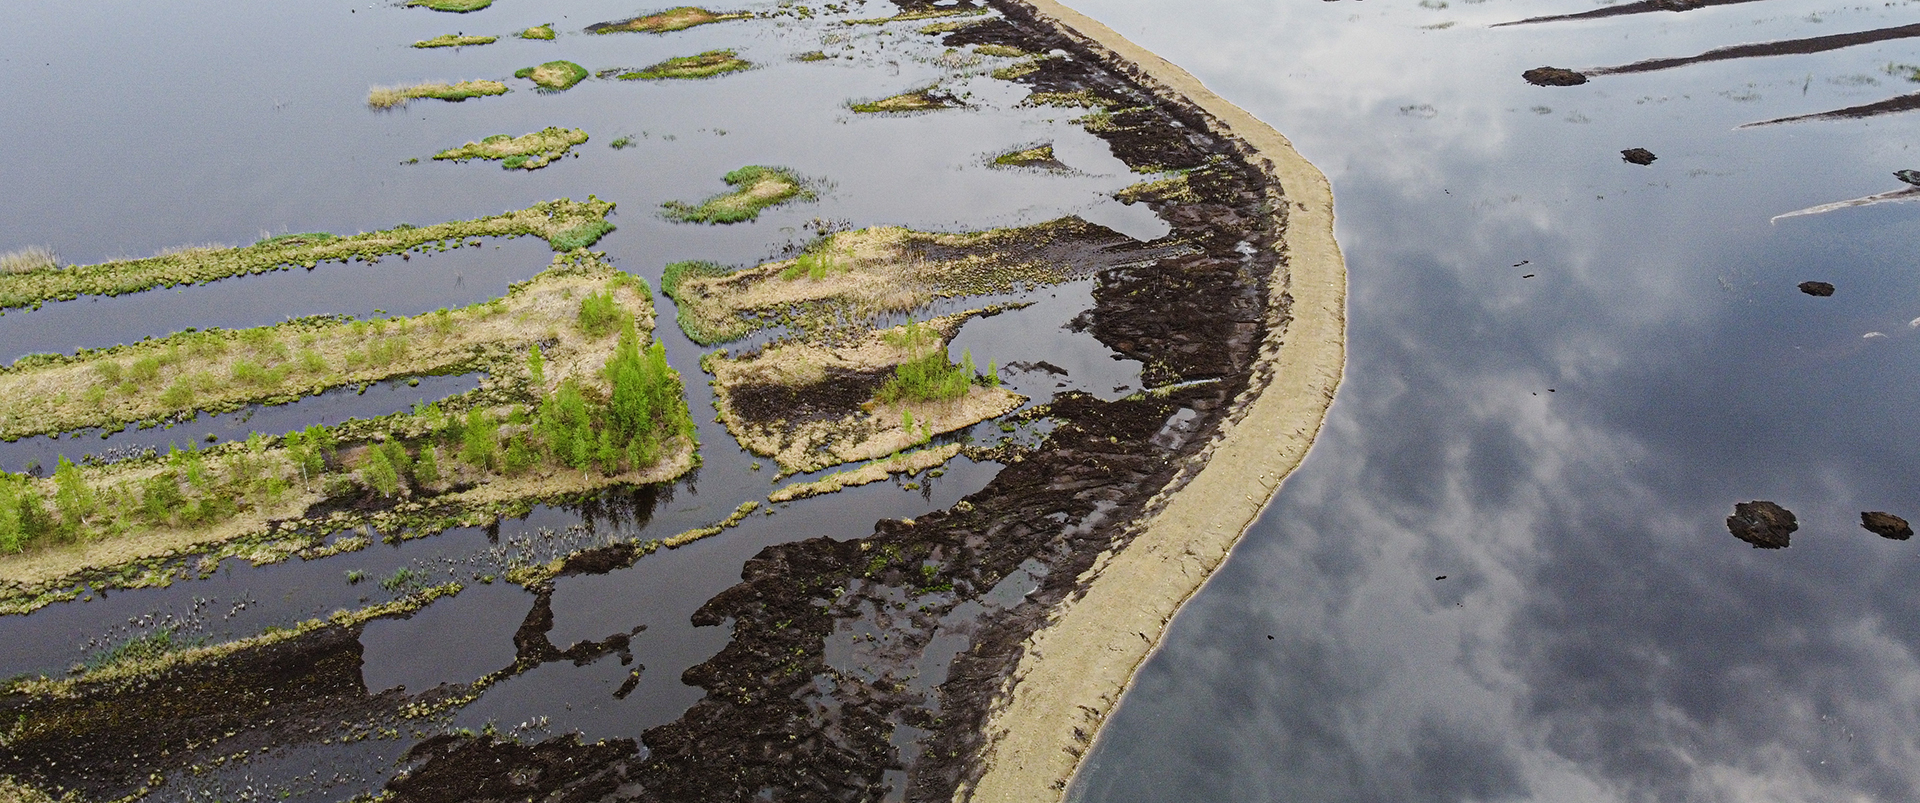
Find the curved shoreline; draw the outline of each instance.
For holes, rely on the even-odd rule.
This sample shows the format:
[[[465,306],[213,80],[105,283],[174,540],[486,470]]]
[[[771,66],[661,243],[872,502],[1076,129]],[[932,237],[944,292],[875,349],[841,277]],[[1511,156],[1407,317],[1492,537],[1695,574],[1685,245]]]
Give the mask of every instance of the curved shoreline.
[[[1059,801],[1097,732],[1130,685],[1137,668],[1157,647],[1172,616],[1202,586],[1268,504],[1284,479],[1303,461],[1326,416],[1345,367],[1346,270],[1334,233],[1333,199],[1329,181],[1276,130],[1206,88],[1196,77],[1098,22],[1053,0],[1009,0],[1164,100],[1194,110],[1216,134],[1245,148],[1249,159],[1282,189],[1282,256],[1287,272],[1269,288],[1269,331],[1255,369],[1255,383],[1237,403],[1239,417],[1226,423],[1203,457],[1205,467],[1142,523],[1130,547],[1101,561],[1081,579],[1085,592],[1062,603],[1052,614],[1050,625],[1031,636],[987,726],[988,744],[980,757],[983,775],[956,791],[955,801]]]

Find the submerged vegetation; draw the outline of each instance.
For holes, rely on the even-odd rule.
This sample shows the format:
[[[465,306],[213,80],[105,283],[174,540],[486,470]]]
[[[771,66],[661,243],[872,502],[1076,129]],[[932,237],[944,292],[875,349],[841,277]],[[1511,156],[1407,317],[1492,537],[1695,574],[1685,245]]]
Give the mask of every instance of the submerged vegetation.
[[[420,49],[485,45],[497,42],[497,37],[491,36],[477,36],[444,34],[433,38],[414,42],[411,46]]]
[[[542,130],[517,137],[501,134],[487,137],[478,142],[470,142],[461,147],[445,150],[435,155],[434,159],[461,162],[471,159],[500,160],[504,169],[538,169],[569,152],[573,146],[585,143],[589,137],[583,130],[549,127]]]
[[[585,250],[558,256],[552,267],[495,301],[398,320],[299,322],[236,332],[184,333],[226,346],[226,353],[163,365],[147,381],[129,380],[124,364],[188,351],[178,337],[30,371],[9,370],[0,380],[15,383],[63,379],[106,389],[109,375],[121,377],[107,392],[122,408],[184,410],[167,390],[186,377],[214,376],[227,398],[262,389],[237,375],[216,375],[211,367],[253,364],[271,380],[299,387],[311,353],[337,383],[457,359],[489,374],[491,387],[376,421],[312,428],[278,437],[257,433],[245,441],[86,468],[63,460],[50,479],[0,472],[0,554],[129,538],[158,545],[224,540],[259,531],[274,519],[298,521],[320,501],[432,499],[439,503],[475,503],[589,489],[611,482],[654,481],[688,469],[695,435],[678,374],[666,365],[663,347],[651,341],[652,301],[645,284]],[[9,410],[7,421],[53,419],[60,412]],[[7,404],[36,404],[8,390]],[[300,343],[301,355],[275,358]],[[393,362],[376,365],[376,350]]]
[[[391,87],[374,87],[369,91],[368,106],[378,109],[388,109],[406,105],[412,100],[423,98],[453,101],[461,101],[471,98],[504,94],[509,90],[503,82],[492,80],[471,80],[451,84],[443,82],[425,82],[417,84]]]
[[[956,105],[951,97],[939,92],[933,87],[928,87],[877,100],[850,104],[849,108],[856,113],[906,113],[937,110],[950,108]]]
[[[654,14],[613,22],[595,23],[586,29],[589,33],[600,34],[623,32],[667,33],[701,25],[725,21],[750,18],[752,14],[748,12],[736,12],[716,13],[703,8],[689,6],[676,8]]]
[[[676,201],[663,203],[664,216],[673,221],[714,224],[728,224],[755,220],[763,209],[797,200],[813,200],[815,194],[807,189],[799,176],[787,168],[760,166],[746,166],[728,173],[723,179],[726,184],[736,188],[733,192],[714,196],[697,205]]]
[[[531,40],[553,40],[557,37],[552,22],[541,25],[530,27],[516,34],[519,38]]]
[[[563,91],[571,88],[588,77],[589,72],[579,64],[564,60],[554,60],[537,66],[522,68],[514,73],[514,77],[529,79],[542,89],[552,91]]]
[[[732,50],[713,50],[693,56],[670,58],[640,70],[619,74],[618,79],[625,80],[699,79],[750,69],[754,65],[737,57],[737,53]]]
[[[408,0],[406,7],[425,7],[436,11],[460,13],[466,13],[481,10],[490,6],[494,0]]]
[[[590,246],[614,226],[605,219],[615,205],[590,196],[586,203],[563,199],[536,204],[526,209],[478,219],[418,227],[404,225],[377,232],[347,236],[319,233],[278,236],[241,248],[192,248],[142,259],[122,260],[83,266],[49,267],[0,275],[0,309],[35,307],[46,301],[74,299],[84,295],[114,296],[158,288],[205,283],[230,277],[303,267],[310,269],[323,262],[356,259],[376,261],[382,256],[420,248],[448,249],[480,237],[537,236],[547,240],[556,252]]]

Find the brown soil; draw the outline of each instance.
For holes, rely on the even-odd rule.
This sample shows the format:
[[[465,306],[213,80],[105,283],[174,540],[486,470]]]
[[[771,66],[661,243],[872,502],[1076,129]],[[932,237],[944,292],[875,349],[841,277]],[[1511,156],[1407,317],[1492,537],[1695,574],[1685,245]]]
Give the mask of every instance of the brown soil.
[[[1576,71],[1562,68],[1550,67],[1540,67],[1524,71],[1522,76],[1527,82],[1537,86],[1574,86],[1584,84],[1589,80],[1586,75]]]
[[[581,803],[605,799],[625,783],[636,752],[633,740],[614,740],[584,745],[576,735],[559,736],[531,746],[488,736],[468,737],[441,735],[419,743],[405,755],[407,761],[418,762],[417,767],[392,779],[386,788],[396,803],[483,803],[537,800],[547,803]]]

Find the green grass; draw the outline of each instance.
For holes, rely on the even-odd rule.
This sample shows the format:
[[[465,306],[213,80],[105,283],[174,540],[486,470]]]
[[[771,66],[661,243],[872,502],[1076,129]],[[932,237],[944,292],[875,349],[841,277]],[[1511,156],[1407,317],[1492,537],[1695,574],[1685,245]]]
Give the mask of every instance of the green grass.
[[[796,61],[806,63],[824,61],[833,58],[823,51],[816,50],[797,54],[792,59]]]
[[[314,266],[322,262],[370,259],[419,247],[485,237],[533,235],[544,238],[558,252],[590,245],[614,227],[605,220],[615,205],[591,197],[586,203],[562,199],[491,217],[419,227],[404,225],[373,233],[344,236],[316,234],[283,235],[240,248],[190,249],[148,258],[0,274],[0,309],[36,307],[43,302],[90,296],[115,296],[158,288],[200,284],[237,276]]]
[[[1021,58],[1029,55],[1026,51],[1010,46],[998,44],[984,44],[976,47],[975,52],[981,55],[996,57]]]
[[[636,145],[632,136],[628,135],[624,135],[613,140],[609,143],[609,147],[616,150],[620,150],[632,147]]]
[[[500,160],[504,169],[538,169],[565,155],[573,146],[585,143],[589,137],[583,130],[549,127],[540,131],[514,137],[503,134],[490,136],[478,142],[470,142],[458,148],[444,150],[435,155],[434,159],[461,162],[471,159]]]
[[[530,27],[517,34],[519,38],[531,40],[553,40],[557,37],[553,24],[549,23],[541,25]]]
[[[423,7],[437,11],[457,13],[468,13],[486,8],[492,4],[493,0],[408,0],[406,7]]]
[[[1004,167],[1025,167],[1057,164],[1058,162],[1051,144],[1015,151],[1000,155],[993,160],[994,165]]]
[[[551,91],[563,91],[571,88],[588,77],[589,73],[584,67],[573,62],[562,60],[555,60],[537,66],[523,68],[514,73],[514,77],[531,79],[540,88]]]
[[[443,82],[426,82],[418,84],[392,87],[374,87],[369,91],[368,106],[378,109],[387,109],[403,106],[414,99],[426,98],[453,101],[462,101],[470,98],[505,94],[509,90],[503,82],[491,80],[473,80],[450,84]]]
[[[752,14],[745,12],[716,13],[703,8],[689,6],[676,8],[654,14],[613,22],[598,23],[588,26],[587,31],[594,34],[625,32],[667,33],[697,26],[730,20],[751,18]]]
[[[691,56],[671,58],[637,71],[628,72],[618,75],[619,80],[701,79],[751,69],[753,64],[739,58],[734,50],[714,50]]]
[[[758,166],[746,166],[728,173],[723,180],[737,190],[712,197],[697,205],[672,200],[663,204],[664,216],[673,221],[715,224],[728,224],[755,220],[763,209],[797,200],[811,200],[816,196],[805,188],[797,175],[785,168]]]
[[[931,87],[909,92],[874,101],[850,104],[849,108],[856,113],[909,113],[950,108],[952,104],[946,100],[935,96]]]
[[[421,49],[485,45],[497,42],[497,37],[489,36],[473,36],[444,34],[433,38],[414,42],[411,47]]]
[[[897,366],[894,375],[876,392],[876,400],[884,404],[949,401],[965,397],[975,384],[997,385],[997,376],[979,377],[969,351],[964,353],[962,363],[951,363],[937,333],[922,324],[910,321],[898,334],[887,333],[887,343],[920,355]]]

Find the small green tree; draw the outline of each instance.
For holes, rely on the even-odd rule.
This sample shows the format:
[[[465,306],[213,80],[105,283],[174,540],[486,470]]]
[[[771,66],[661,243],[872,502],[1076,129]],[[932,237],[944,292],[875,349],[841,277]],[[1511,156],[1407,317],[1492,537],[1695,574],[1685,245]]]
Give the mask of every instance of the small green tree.
[[[86,518],[96,512],[97,498],[78,467],[63,455],[59,459],[55,474],[55,505],[60,514],[63,528],[69,533],[77,535],[83,530]]]

